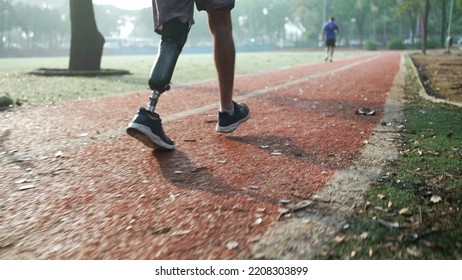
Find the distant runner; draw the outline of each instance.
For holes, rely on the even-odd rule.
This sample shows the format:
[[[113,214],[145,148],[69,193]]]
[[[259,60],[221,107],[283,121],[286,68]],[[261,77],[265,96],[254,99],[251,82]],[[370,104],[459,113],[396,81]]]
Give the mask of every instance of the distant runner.
[[[338,26],[335,22],[335,18],[334,17],[330,17],[328,22],[324,23],[322,33],[322,40],[325,40],[326,50],[326,56],[325,61],[329,61],[331,62],[333,61],[333,57],[334,51],[336,44],[336,37],[339,31],[339,27]]]

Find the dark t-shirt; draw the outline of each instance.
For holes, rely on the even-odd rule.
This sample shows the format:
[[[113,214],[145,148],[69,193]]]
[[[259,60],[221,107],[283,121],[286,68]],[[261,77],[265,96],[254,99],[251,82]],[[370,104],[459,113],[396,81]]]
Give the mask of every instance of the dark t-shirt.
[[[336,39],[336,31],[338,32],[339,29],[336,23],[334,22],[329,21],[324,24],[323,29],[325,33],[326,39],[329,40]]]

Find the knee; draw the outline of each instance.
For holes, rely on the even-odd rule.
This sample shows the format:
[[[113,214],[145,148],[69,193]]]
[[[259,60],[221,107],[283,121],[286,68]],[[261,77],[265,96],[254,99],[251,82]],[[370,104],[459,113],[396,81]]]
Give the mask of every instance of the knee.
[[[232,34],[232,26],[231,15],[230,11],[224,10],[220,10],[216,11],[208,11],[208,16],[209,26],[210,30],[213,35],[219,35]]]

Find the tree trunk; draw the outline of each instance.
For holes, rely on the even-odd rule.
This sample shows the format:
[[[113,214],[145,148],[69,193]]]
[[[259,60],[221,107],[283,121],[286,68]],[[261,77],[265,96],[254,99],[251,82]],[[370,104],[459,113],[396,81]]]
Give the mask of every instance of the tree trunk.
[[[102,58],[103,48],[105,42],[104,38],[97,28],[94,13],[92,0],[70,0],[71,30],[71,44],[70,53],[69,70],[84,70],[91,71],[100,70],[101,58]]]
[[[440,41],[441,47],[444,47],[445,45],[446,34],[447,28],[447,0],[442,0],[441,3],[441,9],[442,11],[441,18],[442,24],[441,22]]]
[[[428,29],[428,22],[430,7],[430,0],[425,0],[424,16],[423,29],[422,48],[422,52],[425,56],[426,55],[427,49]]]
[[[409,22],[411,27],[410,32],[411,30],[411,42],[410,42],[413,46],[415,43],[415,39],[417,31],[416,28],[415,28],[418,17],[417,16],[413,16],[412,13],[409,13],[409,18],[410,22]]]

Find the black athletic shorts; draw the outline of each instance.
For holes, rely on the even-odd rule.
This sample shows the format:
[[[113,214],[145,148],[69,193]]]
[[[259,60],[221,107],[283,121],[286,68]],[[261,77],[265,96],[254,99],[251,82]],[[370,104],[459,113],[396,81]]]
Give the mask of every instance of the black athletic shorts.
[[[326,47],[335,47],[336,45],[336,40],[334,39],[327,39],[325,43],[326,43]]]

